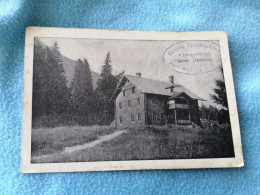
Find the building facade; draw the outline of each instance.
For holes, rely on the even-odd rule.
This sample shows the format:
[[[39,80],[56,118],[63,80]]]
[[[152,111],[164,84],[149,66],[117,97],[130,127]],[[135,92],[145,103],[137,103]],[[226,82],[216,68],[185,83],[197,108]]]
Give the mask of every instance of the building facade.
[[[204,100],[181,85],[174,83],[174,77],[170,75],[170,82],[166,82],[143,78],[141,77],[141,73],[137,73],[136,76],[125,75],[120,81],[114,94],[110,101],[115,101],[115,119],[117,128],[121,129],[126,128],[137,128],[144,127],[148,125],[164,125],[168,124],[191,125],[192,123],[200,125],[198,100]]]
[[[128,80],[123,87],[120,93],[117,97],[115,103],[115,116],[117,127],[141,127],[145,126],[145,111],[144,113],[145,107],[144,109],[145,103],[145,94],[144,94],[134,85]]]

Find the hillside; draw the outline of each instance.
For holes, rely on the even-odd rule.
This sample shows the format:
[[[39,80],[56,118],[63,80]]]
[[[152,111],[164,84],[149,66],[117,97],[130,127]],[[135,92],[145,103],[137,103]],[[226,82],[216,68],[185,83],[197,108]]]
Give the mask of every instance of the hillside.
[[[70,59],[62,55],[61,56],[63,63],[66,76],[66,77],[68,81],[67,85],[69,86],[74,76],[74,69],[76,65],[76,61]],[[97,87],[97,83],[100,77],[100,75],[98,73],[91,71],[92,80],[94,89]]]
[[[66,57],[61,54],[61,58],[63,63],[65,73],[68,83],[67,81],[67,86],[70,86],[72,80],[74,76],[74,69],[76,65],[76,61],[73,60]],[[91,71],[92,80],[93,84],[93,88],[96,89],[97,87],[97,83],[100,78],[100,75],[98,73]],[[44,43],[40,41],[41,46],[45,48],[47,47]]]

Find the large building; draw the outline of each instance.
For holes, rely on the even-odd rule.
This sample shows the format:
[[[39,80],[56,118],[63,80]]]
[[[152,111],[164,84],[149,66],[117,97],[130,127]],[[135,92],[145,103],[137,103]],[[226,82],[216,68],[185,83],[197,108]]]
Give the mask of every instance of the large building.
[[[174,82],[174,76],[169,77],[170,82],[159,81],[150,79],[142,78],[140,73],[136,73],[136,76],[124,75],[119,83],[111,101],[115,101],[115,118],[116,124],[118,129],[127,128],[133,128],[144,127],[148,125],[159,125],[172,124],[189,125],[193,123],[199,125],[200,124],[198,100],[204,100],[183,86]]]

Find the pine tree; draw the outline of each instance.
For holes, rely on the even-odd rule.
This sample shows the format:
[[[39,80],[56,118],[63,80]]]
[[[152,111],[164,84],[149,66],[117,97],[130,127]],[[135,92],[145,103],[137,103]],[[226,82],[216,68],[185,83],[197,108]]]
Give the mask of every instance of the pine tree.
[[[84,75],[83,75],[86,80],[85,79],[86,84],[85,88],[85,92],[88,96],[93,95],[93,86],[92,77],[89,64],[87,60],[88,59],[84,59],[83,61],[84,69]]]
[[[54,43],[53,47],[50,48],[46,46],[43,46],[39,40],[35,38],[34,55],[33,80],[33,119],[38,118],[44,116],[50,116],[57,115],[59,116],[68,112],[68,108],[70,99],[69,91],[66,84],[66,79],[64,70],[60,55],[58,44]]]
[[[112,69],[110,53],[108,51],[103,67],[102,65],[101,75],[101,79],[99,79],[98,84],[98,89],[101,93],[102,99],[107,102],[112,96],[116,88],[117,84],[117,78],[113,75],[112,74]]]
[[[223,107],[227,109],[228,107],[226,92],[225,84],[223,80],[216,80],[216,87],[217,88],[213,89],[215,93],[216,94],[211,95],[211,97],[215,103],[216,103],[223,106]],[[223,76],[223,69],[221,69],[221,72]],[[224,79],[224,76],[223,77]]]
[[[217,114],[216,113],[218,121],[220,124],[225,123],[230,123],[229,112],[227,109],[228,109],[228,105],[226,91],[225,84],[223,80],[216,80],[216,88],[214,90],[215,93],[211,95],[211,97],[215,103],[216,103],[222,106],[224,109],[219,110]],[[224,69],[221,69],[221,72],[224,79],[223,70]]]
[[[43,85],[45,81],[42,79],[45,79],[47,77],[43,75],[45,73],[44,69],[45,65],[45,61],[44,59],[46,55],[46,53],[40,42],[38,38],[35,38],[34,50],[33,67],[33,93],[32,110],[33,116],[32,114],[33,120],[34,122],[36,118],[38,118],[44,114],[44,110],[45,101],[43,93],[44,92]]]
[[[115,77],[112,73],[112,69],[110,53],[108,51],[103,67],[102,65],[101,73],[101,77],[98,81],[97,93],[99,96],[99,100],[98,100],[101,104],[102,106],[100,107],[102,124],[109,124],[114,118],[114,103],[109,101],[115,91],[118,81],[122,75],[120,74],[116,76]]]
[[[70,94],[69,96],[69,90],[67,86],[67,82],[64,69],[61,58],[58,45],[56,41],[52,48],[47,52],[49,56],[49,69],[48,73],[50,74],[50,79],[51,83],[50,84],[49,89],[51,100],[50,105],[52,105],[51,110],[51,112],[56,113],[60,115],[67,112],[68,110]]]
[[[122,72],[115,76],[117,81],[117,83],[123,78],[125,71],[122,71]]]
[[[75,75],[73,80],[72,93],[72,97],[75,109],[76,109],[76,113],[79,115],[86,115],[90,114],[93,108],[94,99],[93,85],[91,75],[91,73],[88,61],[85,58],[83,62],[80,58],[76,63],[77,64],[75,68]]]

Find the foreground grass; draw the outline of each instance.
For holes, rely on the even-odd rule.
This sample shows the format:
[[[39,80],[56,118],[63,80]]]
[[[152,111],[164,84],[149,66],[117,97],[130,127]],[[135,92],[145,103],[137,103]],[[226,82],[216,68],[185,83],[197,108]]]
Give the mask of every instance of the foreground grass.
[[[56,156],[48,160],[48,162],[75,162],[98,161],[110,161],[133,160],[143,160],[166,159],[178,159],[201,158],[216,158],[233,157],[234,155],[231,132],[230,127],[206,129],[196,128],[191,129],[181,126],[173,126],[171,127],[150,127],[146,130],[142,129],[137,130],[131,129],[126,133],[117,138],[100,144],[92,148],[90,148],[69,154],[65,156]]]
[[[115,131],[115,127],[105,126],[101,126],[95,125],[97,126],[80,126],[68,127],[44,128],[32,129],[32,156],[38,156],[42,155],[49,154],[61,151],[66,147],[68,147],[81,144],[90,142],[96,140],[100,136],[109,134]]]

